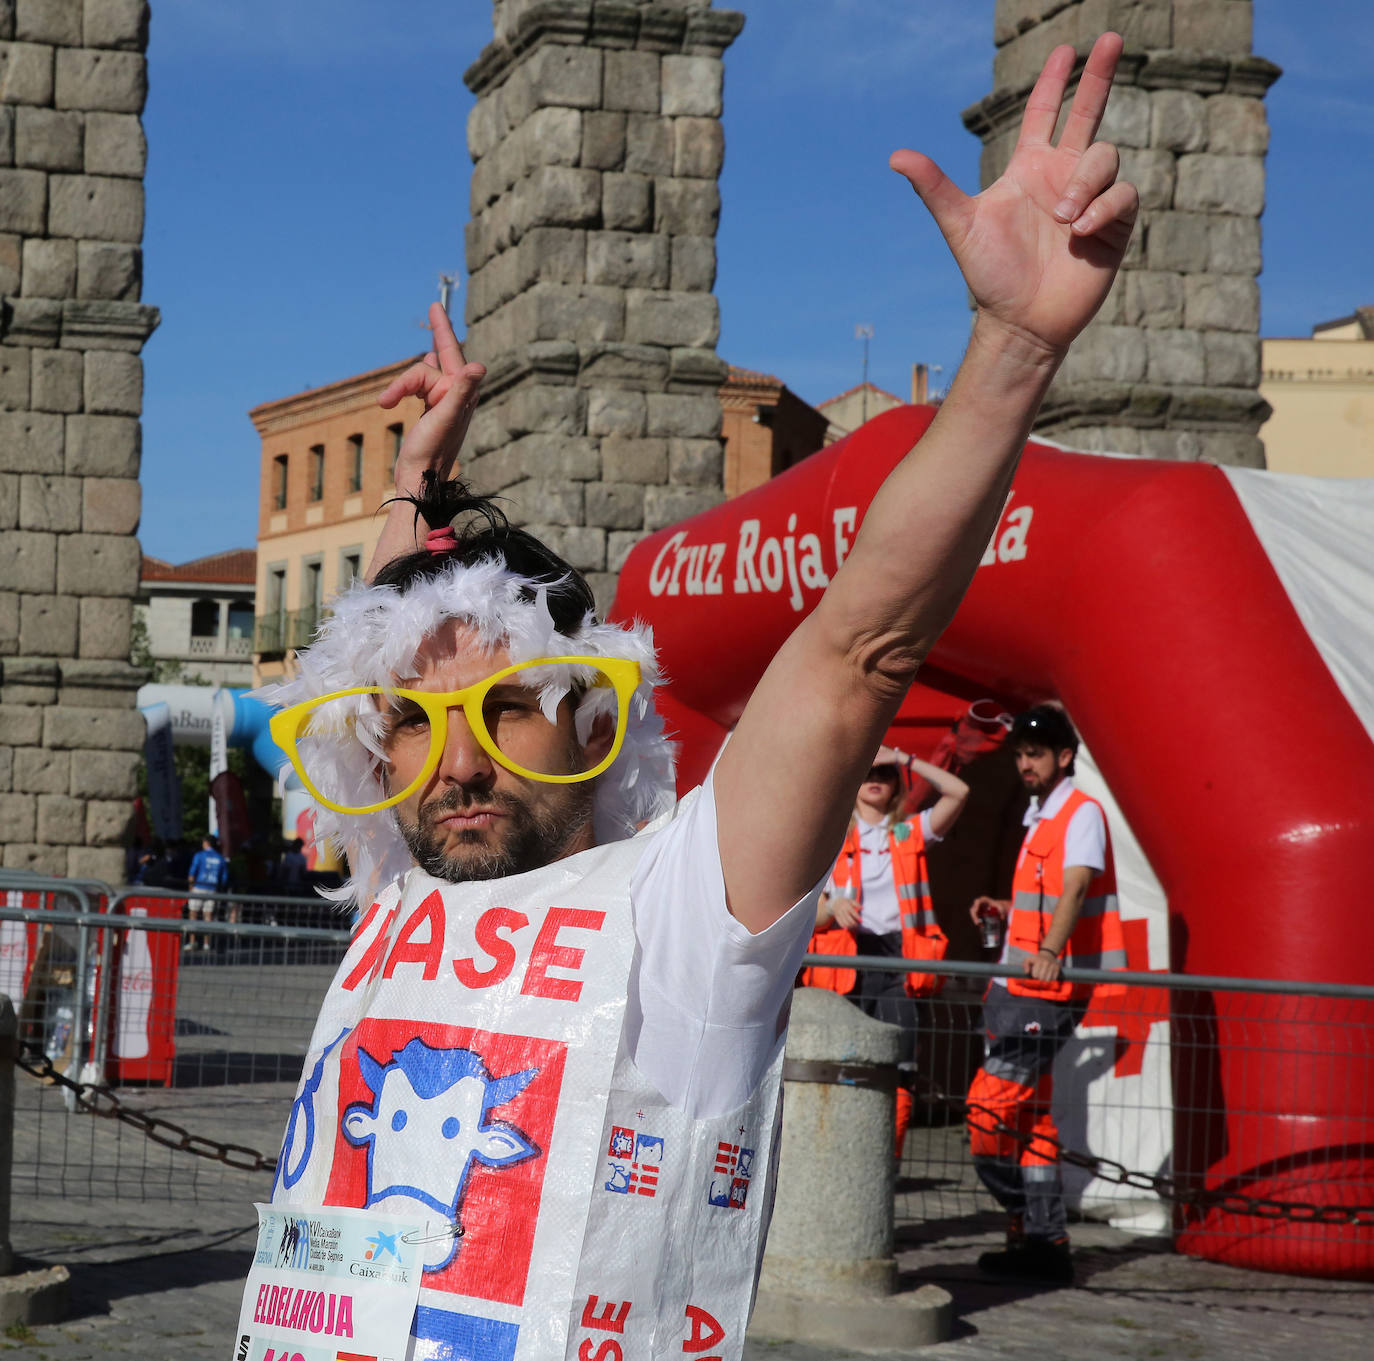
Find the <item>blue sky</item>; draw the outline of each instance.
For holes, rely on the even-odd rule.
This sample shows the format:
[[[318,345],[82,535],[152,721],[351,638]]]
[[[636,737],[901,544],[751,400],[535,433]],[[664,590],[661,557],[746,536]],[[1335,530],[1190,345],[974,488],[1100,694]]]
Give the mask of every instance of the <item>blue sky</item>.
[[[146,348],[142,541],[145,552],[177,562],[255,541],[258,441],[246,413],[252,405],[388,363],[424,347],[423,316],[441,271],[460,270],[470,165],[464,135],[471,99],[460,77],[490,36],[489,6],[481,0],[449,0],[406,7],[407,24],[393,22],[397,10],[358,0],[156,0],[151,29],[144,299],[162,309],[163,323]],[[862,356],[854,325],[872,323],[870,378],[905,395],[913,361],[941,364],[947,382],[967,337],[967,296],[941,241],[908,188],[885,167],[889,150],[904,144],[930,153],[969,191],[977,188],[978,145],[958,116],[991,88],[992,0],[742,0],[748,23],[726,58],[726,152],[717,290],[722,310],[721,354],[735,364],[773,372],[814,403],[858,382]],[[1270,127],[1262,334],[1307,334],[1312,324],[1374,301],[1368,235],[1374,216],[1374,102],[1366,79],[1374,64],[1374,11],[1365,0],[1257,0],[1255,50],[1286,69],[1267,99]]]

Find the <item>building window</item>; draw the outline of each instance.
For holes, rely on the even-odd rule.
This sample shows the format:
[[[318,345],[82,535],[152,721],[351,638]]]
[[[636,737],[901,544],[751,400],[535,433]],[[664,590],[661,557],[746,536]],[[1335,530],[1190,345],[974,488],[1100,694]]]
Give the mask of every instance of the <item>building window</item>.
[[[274,457],[274,492],[273,501],[274,509],[279,510],[285,509],[287,502],[288,456],[284,454]]]
[[[388,426],[388,434],[390,441],[390,459],[391,479],[394,484],[396,463],[401,449],[404,433],[403,423],[396,423]]]
[[[323,499],[324,481],[324,445],[314,445],[310,450],[309,500],[314,503]]]
[[[361,577],[361,552],[348,552],[342,555],[340,575],[340,589],[347,589],[350,585]]]
[[[191,613],[191,635],[195,638],[219,638],[220,602],[216,600],[201,599],[193,602]]]
[[[286,618],[286,567],[273,567],[268,569],[265,584],[265,611],[258,622],[257,651],[264,655],[280,654],[285,648]]]
[[[363,477],[363,437],[360,433],[349,437],[349,472],[348,491],[357,492],[362,489]]]

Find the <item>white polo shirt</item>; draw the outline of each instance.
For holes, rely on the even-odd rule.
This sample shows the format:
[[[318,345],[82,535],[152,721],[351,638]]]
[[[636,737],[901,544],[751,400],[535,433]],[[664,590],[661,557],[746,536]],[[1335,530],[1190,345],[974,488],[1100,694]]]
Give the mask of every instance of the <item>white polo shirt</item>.
[[[860,850],[861,904],[860,930],[877,934],[886,934],[901,931],[901,913],[892,864],[889,824],[885,821],[870,825],[859,817],[857,821]],[[920,831],[927,845],[943,840],[931,830],[931,810],[922,810],[919,816]],[[827,884],[827,892],[834,892],[833,881]]]

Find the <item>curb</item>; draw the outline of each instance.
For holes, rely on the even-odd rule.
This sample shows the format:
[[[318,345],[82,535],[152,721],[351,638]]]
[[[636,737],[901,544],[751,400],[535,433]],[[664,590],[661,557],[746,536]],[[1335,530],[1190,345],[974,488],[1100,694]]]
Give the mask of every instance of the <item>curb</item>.
[[[929,1283],[911,1291],[886,1296],[837,1298],[794,1295],[760,1289],[748,1331],[749,1335],[766,1339],[835,1346],[852,1351],[903,1350],[945,1341],[951,1334],[954,1307],[950,1293]]]

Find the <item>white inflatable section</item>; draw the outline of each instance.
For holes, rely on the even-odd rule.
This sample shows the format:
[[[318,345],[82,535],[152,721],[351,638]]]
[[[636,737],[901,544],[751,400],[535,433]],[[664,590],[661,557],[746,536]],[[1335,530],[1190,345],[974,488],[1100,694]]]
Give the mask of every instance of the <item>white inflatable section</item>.
[[[1231,468],[1223,469],[1251,525],[1302,622],[1337,685],[1373,740],[1374,736],[1374,479],[1330,479]]]

